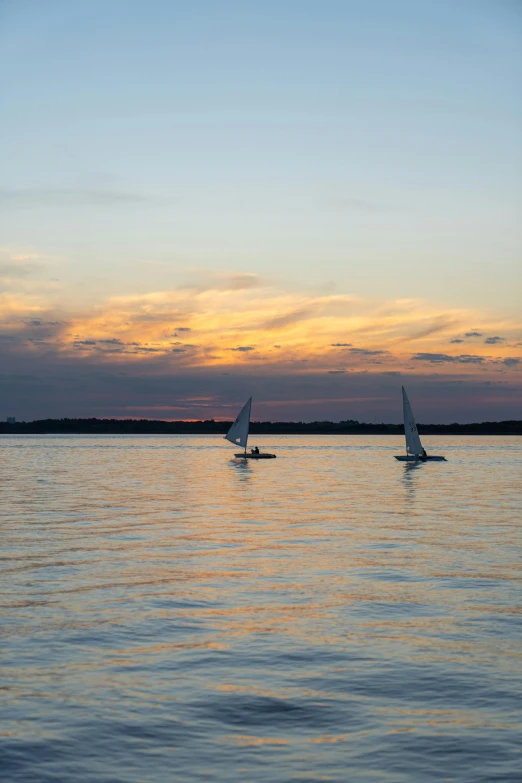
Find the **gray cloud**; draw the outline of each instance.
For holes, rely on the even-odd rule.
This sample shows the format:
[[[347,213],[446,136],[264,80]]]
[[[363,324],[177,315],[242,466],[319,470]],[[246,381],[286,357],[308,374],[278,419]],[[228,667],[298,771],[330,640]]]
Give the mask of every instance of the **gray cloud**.
[[[450,343],[455,344],[466,342],[463,339],[459,338],[455,338],[451,340],[450,339]]]
[[[331,347],[351,347],[352,345],[353,344],[345,343],[334,343],[336,344],[331,344]]]
[[[484,357],[475,355],[468,355],[452,356],[440,353],[418,353],[411,357],[411,359],[417,361],[421,361],[433,363],[448,363],[471,364],[481,364],[485,361]]]
[[[34,327],[46,327],[50,326],[54,327],[63,325],[62,323],[57,321],[43,321],[35,319],[31,320],[22,322],[27,326]]]
[[[505,338],[498,336],[491,336],[493,337],[488,337],[484,340],[485,344],[491,344],[489,345],[497,344],[504,341],[506,339]]]
[[[366,356],[378,356],[387,354],[390,352],[383,350],[373,350],[358,348],[350,348],[350,352],[357,355]]]
[[[508,357],[503,360],[503,364],[509,367],[517,366],[517,365],[521,363],[521,359],[520,359],[516,357]]]
[[[167,319],[170,320],[178,315],[175,312],[171,312],[166,308],[158,313],[149,313],[145,312],[139,313],[134,313],[132,316],[132,323],[164,323]]]
[[[131,354],[146,353],[152,353],[167,352],[166,348],[144,345],[136,341],[128,342],[124,342],[117,338],[110,338],[106,339],[96,340],[88,339],[82,340],[76,339],[73,343],[73,347],[96,347],[96,350],[102,353],[115,352],[122,352]],[[185,347],[182,349],[172,349],[172,352],[185,352]]]
[[[483,334],[477,331],[472,331],[465,333],[464,337],[481,337],[482,335]]]
[[[128,417],[161,419],[234,417],[239,406],[255,391],[253,418],[261,420],[337,420],[356,419],[363,421],[401,421],[400,379],[381,372],[367,373],[346,373],[346,379],[337,384],[325,371],[293,373],[289,371],[274,373],[237,368],[228,375],[221,367],[184,368],[173,356],[171,367],[166,367],[165,354],[149,352],[139,366],[121,363],[122,347],[107,346],[115,354],[79,351],[73,357],[46,348],[24,361],[19,352],[10,353],[6,345],[2,350],[0,369],[0,394],[6,414],[13,415],[19,420],[52,417]],[[492,385],[490,381],[458,377],[459,366],[454,364],[455,374],[447,377],[424,371],[407,373],[407,387],[420,422],[485,421],[520,417],[520,382],[504,373],[505,383]]]
[[[241,352],[249,352],[255,350],[255,346],[250,346],[246,345],[248,346],[239,346],[235,348],[229,348],[228,350],[232,351]]]

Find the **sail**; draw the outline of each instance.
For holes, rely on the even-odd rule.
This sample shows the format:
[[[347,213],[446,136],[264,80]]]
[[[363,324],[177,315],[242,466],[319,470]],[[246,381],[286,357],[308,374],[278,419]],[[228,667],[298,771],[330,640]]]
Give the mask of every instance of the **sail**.
[[[416,456],[423,454],[423,449],[417,429],[416,423],[413,414],[405,389],[402,386],[404,427],[406,442],[406,449],[408,455]]]
[[[252,397],[250,397],[238,415],[225,437],[229,441],[246,449],[249,431],[251,405]]]

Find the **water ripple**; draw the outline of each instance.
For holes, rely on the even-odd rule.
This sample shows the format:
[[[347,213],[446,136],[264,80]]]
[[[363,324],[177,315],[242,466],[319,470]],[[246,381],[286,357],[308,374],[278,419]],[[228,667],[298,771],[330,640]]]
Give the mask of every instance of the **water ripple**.
[[[433,437],[448,463],[401,466],[392,457],[403,449],[400,437],[270,437],[263,446],[278,453],[278,460],[253,465],[237,463],[219,438],[172,436],[4,436],[0,439],[2,540],[0,582],[2,592],[0,742],[3,780],[13,783],[166,783],[171,780],[280,783],[306,781],[415,783],[521,781],[521,494],[522,443],[516,438]]]

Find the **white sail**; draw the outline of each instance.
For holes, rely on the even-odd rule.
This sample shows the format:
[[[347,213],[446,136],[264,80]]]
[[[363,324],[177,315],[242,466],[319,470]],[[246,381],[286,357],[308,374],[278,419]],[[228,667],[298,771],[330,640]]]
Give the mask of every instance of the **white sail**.
[[[404,387],[402,386],[404,427],[406,442],[406,450],[408,455],[417,456],[423,454],[423,448],[421,443],[413,413]]]
[[[252,397],[250,397],[238,415],[225,437],[228,440],[234,444],[246,449],[249,431],[251,405]]]

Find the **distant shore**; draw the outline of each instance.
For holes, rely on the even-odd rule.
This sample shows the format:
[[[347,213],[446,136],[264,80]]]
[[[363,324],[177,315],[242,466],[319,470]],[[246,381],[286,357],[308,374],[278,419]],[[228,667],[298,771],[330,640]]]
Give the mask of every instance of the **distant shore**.
[[[147,434],[159,434],[188,435],[192,434],[219,435],[225,434],[233,421],[167,421],[139,419],[99,419],[95,418],[81,419],[65,418],[39,420],[28,422],[0,422],[0,434],[128,434],[132,435]],[[338,422],[323,421],[309,422],[251,422],[250,435],[279,435],[283,434],[296,435],[399,435],[404,433],[403,424],[373,424],[349,420]],[[522,435],[522,419],[494,422],[484,422],[465,424],[418,424],[419,434],[452,435]]]

